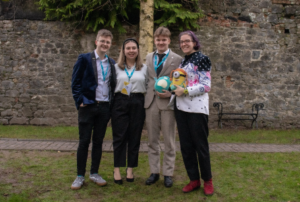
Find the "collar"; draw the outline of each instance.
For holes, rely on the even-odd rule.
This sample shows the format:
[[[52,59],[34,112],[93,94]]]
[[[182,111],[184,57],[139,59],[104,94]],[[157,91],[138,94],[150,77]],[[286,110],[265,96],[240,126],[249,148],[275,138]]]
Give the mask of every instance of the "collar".
[[[99,56],[97,53],[95,49],[94,51],[96,60],[101,58]],[[104,57],[106,58],[100,61],[105,62],[107,61],[107,57]]]
[[[193,57],[193,56],[198,54],[198,51],[195,52],[189,55],[185,55],[185,61]]]
[[[167,55],[170,50],[169,48],[163,53]],[[155,54],[158,54],[158,51],[156,49]]]

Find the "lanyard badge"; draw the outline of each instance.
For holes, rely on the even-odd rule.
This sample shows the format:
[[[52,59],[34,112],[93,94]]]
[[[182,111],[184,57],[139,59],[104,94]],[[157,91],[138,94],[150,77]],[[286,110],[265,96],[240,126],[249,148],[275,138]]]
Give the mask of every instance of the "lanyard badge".
[[[127,65],[125,63],[124,67],[125,65],[125,69],[124,69],[128,77],[128,82],[124,81],[124,87],[121,91],[121,93],[129,96],[131,92],[132,84],[130,82],[131,77],[132,77],[136,67],[136,65],[134,65],[133,69],[131,73],[132,74],[129,74],[127,69]]]
[[[106,72],[104,72],[104,68],[101,60],[100,58],[100,63],[102,71],[103,80],[104,82],[107,75],[109,67],[109,60],[107,55],[104,56],[107,58],[108,62],[108,66],[106,70]]]
[[[127,69],[127,65],[125,63],[125,71],[128,77],[129,82],[131,78],[132,77],[135,70],[135,64],[134,67],[130,75],[129,74]]]
[[[155,58],[154,63],[155,72],[157,73],[157,70],[160,65],[164,63],[168,56],[170,52],[170,50],[166,55],[166,57],[165,55],[161,62],[157,65],[158,61],[157,60],[157,54],[155,54]]]

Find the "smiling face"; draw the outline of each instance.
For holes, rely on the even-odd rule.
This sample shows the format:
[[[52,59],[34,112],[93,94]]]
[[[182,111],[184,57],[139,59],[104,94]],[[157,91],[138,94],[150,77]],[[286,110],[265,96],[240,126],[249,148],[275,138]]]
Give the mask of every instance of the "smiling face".
[[[197,43],[193,42],[192,37],[187,34],[185,34],[180,37],[180,47],[184,54],[189,55],[194,52],[195,52],[194,47],[196,44]]]
[[[97,40],[95,41],[97,53],[105,53],[110,49],[111,45],[111,43],[112,41],[110,36],[99,36]]]
[[[138,55],[138,51],[137,44],[133,42],[129,41],[131,42],[126,43],[124,49],[124,54],[126,58],[126,59],[133,60],[133,59],[135,60],[136,59]]]
[[[156,37],[155,36],[154,42],[158,52],[159,53],[161,54],[168,50],[170,42],[171,42],[170,38],[166,36],[160,35]]]

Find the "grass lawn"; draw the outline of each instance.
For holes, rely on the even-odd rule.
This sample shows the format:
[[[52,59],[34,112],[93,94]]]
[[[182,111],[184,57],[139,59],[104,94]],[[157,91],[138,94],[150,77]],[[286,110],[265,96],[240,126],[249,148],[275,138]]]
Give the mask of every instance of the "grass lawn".
[[[230,202],[269,202],[267,201],[299,202],[300,196],[299,153],[211,153],[212,170],[215,189],[215,194],[210,197],[206,197],[203,193],[203,185],[200,190],[185,194],[181,192],[182,187],[189,181],[183,164],[182,158],[180,153],[177,154],[176,163],[176,167],[174,175],[174,186],[171,188],[164,188],[162,177],[156,184],[149,186],[144,185],[146,179],[149,175],[148,159],[146,154],[140,154],[139,163],[139,167],[134,170],[135,179],[135,183],[129,183],[125,181],[121,186],[113,183],[113,153],[103,153],[103,156],[100,169],[100,173],[108,182],[107,187],[100,187],[88,180],[88,176],[85,177],[86,181],[85,185],[80,190],[76,191],[71,190],[70,186],[75,178],[76,168],[76,154],[67,152],[15,151],[0,151],[0,201],[20,201],[24,202],[31,201],[73,201],[83,201],[87,202],[98,201],[129,201],[133,202],[148,201],[162,201],[166,202],[183,201]],[[90,157],[86,168],[90,169]],[[121,175],[125,176],[125,170],[124,168]]]
[[[263,129],[255,130],[247,129],[249,130],[223,129],[211,129],[210,132],[209,141],[212,143],[221,143],[219,142],[228,143],[259,143],[282,144],[300,144],[300,129],[286,130],[269,130]],[[0,125],[0,138],[8,138],[31,139],[41,139],[74,140],[78,140],[78,127],[66,126],[49,127],[41,126],[6,126]],[[112,140],[112,132],[111,127],[108,127],[106,133],[105,140]],[[146,131],[143,131],[142,140],[146,141],[147,139]]]

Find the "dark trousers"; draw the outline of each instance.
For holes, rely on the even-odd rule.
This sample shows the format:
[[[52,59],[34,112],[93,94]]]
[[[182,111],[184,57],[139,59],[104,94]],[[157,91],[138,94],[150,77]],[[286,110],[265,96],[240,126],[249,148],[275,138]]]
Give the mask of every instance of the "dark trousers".
[[[110,115],[109,102],[100,102],[100,103],[88,105],[85,107],[80,107],[78,113],[79,135],[79,145],[77,151],[77,175],[85,176],[87,158],[88,156],[88,150],[90,142],[92,136],[92,152],[91,156],[92,160],[90,174],[98,173],[98,171],[102,154],[102,145]]]
[[[211,171],[210,157],[209,150],[208,137],[209,133],[208,128],[208,115],[203,114],[199,113],[191,113],[178,110],[175,103],[175,115],[180,141],[182,155],[187,173],[191,181],[200,179],[198,164],[199,161],[200,166],[201,178],[206,181],[212,178]]]
[[[126,151],[128,146],[127,161],[128,159],[127,166],[130,167],[138,167],[138,159],[140,143],[141,135],[144,123],[145,118],[144,99],[144,95],[140,93],[133,93],[129,96],[119,93],[115,93],[115,99],[112,110],[112,125],[113,137],[114,159],[114,167],[126,167]]]

